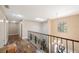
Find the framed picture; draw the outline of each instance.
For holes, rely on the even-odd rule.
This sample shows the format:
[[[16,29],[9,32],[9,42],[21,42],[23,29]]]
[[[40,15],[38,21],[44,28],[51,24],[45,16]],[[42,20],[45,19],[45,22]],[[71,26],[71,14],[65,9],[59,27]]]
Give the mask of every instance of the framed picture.
[[[58,32],[67,32],[67,23],[63,21],[64,22],[59,22],[58,25]]]

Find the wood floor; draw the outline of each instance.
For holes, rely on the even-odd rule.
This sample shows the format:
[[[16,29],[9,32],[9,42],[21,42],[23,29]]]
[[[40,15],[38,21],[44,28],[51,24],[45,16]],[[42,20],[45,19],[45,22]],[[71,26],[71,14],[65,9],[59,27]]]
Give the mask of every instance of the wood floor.
[[[7,48],[6,52],[9,53],[35,53],[36,51],[36,47],[33,45],[27,40],[22,40],[21,37],[20,39],[18,35],[10,35],[6,46],[7,46]]]

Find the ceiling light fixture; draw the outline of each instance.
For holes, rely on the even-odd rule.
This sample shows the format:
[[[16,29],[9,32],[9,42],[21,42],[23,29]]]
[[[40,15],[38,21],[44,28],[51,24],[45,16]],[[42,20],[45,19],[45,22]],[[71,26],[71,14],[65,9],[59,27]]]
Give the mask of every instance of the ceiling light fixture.
[[[36,21],[42,21],[40,22],[45,21],[45,19],[39,18],[35,18]]]
[[[4,22],[4,20],[0,20],[0,22]]]
[[[23,16],[19,14],[16,16],[21,17]]]
[[[24,17],[20,14],[12,13],[12,17],[13,16],[20,18],[22,18]]]
[[[6,20],[6,24],[7,23],[10,21]]]
[[[11,23],[16,23],[16,21],[11,21]]]

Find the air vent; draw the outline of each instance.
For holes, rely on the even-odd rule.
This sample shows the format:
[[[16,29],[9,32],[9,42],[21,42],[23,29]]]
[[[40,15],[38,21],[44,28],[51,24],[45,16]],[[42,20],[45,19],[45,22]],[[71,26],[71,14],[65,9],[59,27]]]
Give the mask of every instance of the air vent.
[[[9,6],[8,5],[4,5],[6,9],[7,7],[9,10]]]

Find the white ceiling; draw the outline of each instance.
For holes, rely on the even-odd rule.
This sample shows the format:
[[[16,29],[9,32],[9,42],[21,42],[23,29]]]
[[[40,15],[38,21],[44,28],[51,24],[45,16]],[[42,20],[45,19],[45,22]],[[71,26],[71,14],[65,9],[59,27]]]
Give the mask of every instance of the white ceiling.
[[[7,15],[10,19],[17,20],[22,20],[20,19],[29,20],[35,20],[35,18],[38,18],[45,19],[45,20],[49,18],[54,18],[59,17],[66,16],[77,13],[79,12],[79,6],[75,5],[69,6],[61,5],[63,6],[55,5],[9,5],[10,9],[7,11]],[[13,16],[13,14],[20,15],[22,15],[22,17]]]

